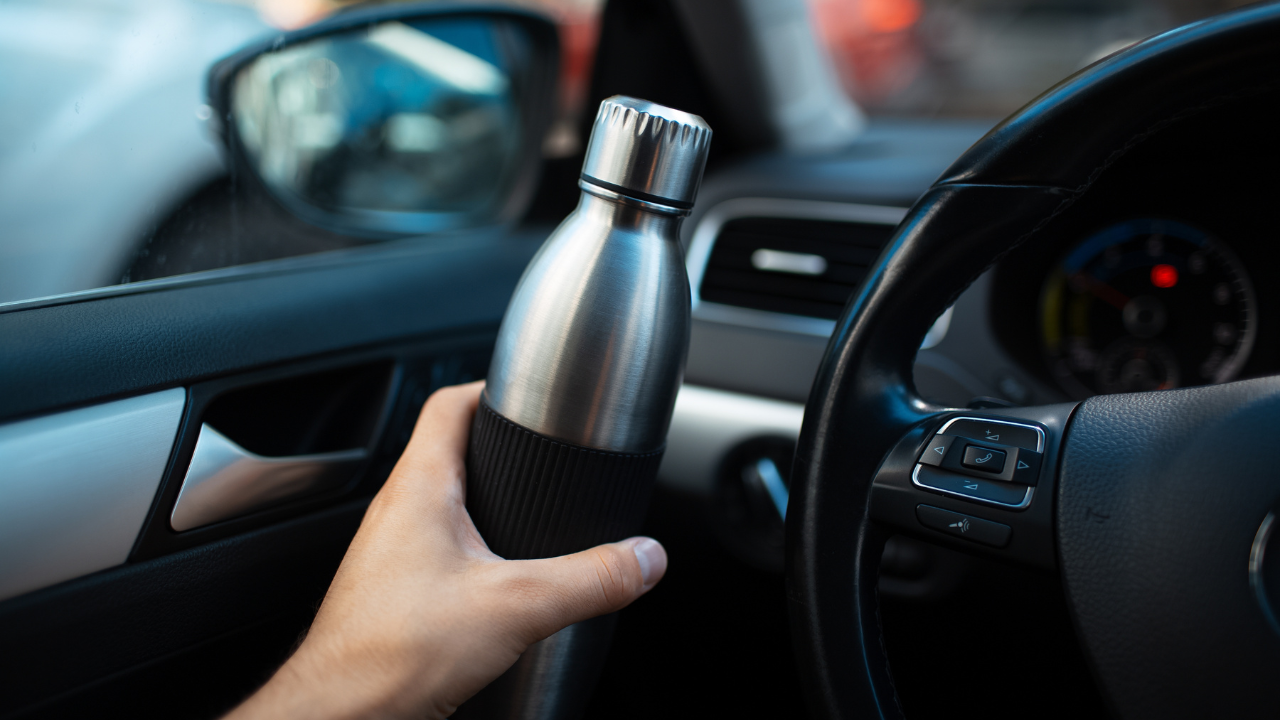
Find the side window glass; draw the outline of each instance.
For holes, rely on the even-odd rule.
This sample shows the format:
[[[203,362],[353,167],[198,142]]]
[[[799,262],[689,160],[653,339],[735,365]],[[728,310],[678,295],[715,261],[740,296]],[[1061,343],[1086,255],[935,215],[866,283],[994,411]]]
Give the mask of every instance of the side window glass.
[[[154,0],[11,0],[0,9],[0,171],[0,304],[374,243],[411,233],[364,233],[307,220],[259,187],[230,176],[219,135],[220,121],[205,97],[205,75],[215,62],[248,44],[355,9],[359,4],[323,0]],[[592,61],[602,0],[539,0],[531,4],[558,22],[562,53],[557,114],[539,150],[550,157],[574,152],[582,141],[574,135]],[[368,181],[326,186],[322,169],[311,173],[308,187],[325,197],[373,197],[394,211],[397,198],[378,193],[379,166]],[[441,129],[424,116],[404,112],[391,132],[400,148],[427,150]],[[484,198],[486,184],[502,182],[501,172],[469,175],[469,197]],[[502,148],[509,128],[499,121],[487,130],[486,147]],[[477,39],[460,34],[440,39],[476,51]],[[322,121],[307,130],[311,141],[325,141]],[[451,57],[465,64],[472,55],[454,52]]]

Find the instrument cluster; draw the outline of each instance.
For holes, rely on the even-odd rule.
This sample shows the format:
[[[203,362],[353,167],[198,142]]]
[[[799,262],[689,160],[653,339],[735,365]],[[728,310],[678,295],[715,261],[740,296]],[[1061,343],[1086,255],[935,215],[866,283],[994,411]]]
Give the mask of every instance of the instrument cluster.
[[[1237,378],[1251,355],[1258,329],[1258,304],[1250,274],[1230,246],[1203,229],[1179,221],[1148,217],[1122,221],[1104,228],[1069,246],[1044,279],[1038,298],[1038,336],[1047,369],[1060,388],[1073,397],[1111,393],[1148,391],[1230,381]]]
[[[1280,284],[1271,279],[1280,260],[1272,209],[1280,184],[1280,175],[1258,175],[1256,163],[1280,156],[1280,137],[1260,114],[1225,105],[1172,123],[1120,152],[1084,186],[1063,191],[1071,198],[997,265],[989,294],[988,317],[999,343],[1012,359],[1065,399],[1081,399],[1098,394],[1151,391],[1213,384],[1280,373]]]
[[[1215,384],[1280,372],[1280,313],[1268,312],[1280,303],[1280,284],[1274,282],[1268,269],[1280,263],[1280,246],[1267,240],[1261,228],[1247,224],[1215,223],[1212,218],[1187,219],[1148,210],[1113,219],[1068,223],[1007,257],[997,268],[990,298],[990,321],[1001,346],[1022,366],[1065,399],[1081,399],[1100,394],[1152,391]]]

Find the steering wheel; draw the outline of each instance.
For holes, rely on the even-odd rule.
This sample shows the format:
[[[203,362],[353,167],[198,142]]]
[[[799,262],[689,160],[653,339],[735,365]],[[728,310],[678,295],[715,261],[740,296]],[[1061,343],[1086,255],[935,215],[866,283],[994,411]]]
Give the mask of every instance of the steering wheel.
[[[998,126],[961,157],[913,208],[839,320],[813,387],[795,460],[787,525],[787,589],[794,640],[811,708],[820,718],[901,718],[878,619],[877,574],[886,537],[906,531],[1019,564],[1058,571],[1075,627],[1103,694],[1118,717],[1253,717],[1280,711],[1280,542],[1273,521],[1280,506],[1276,432],[1280,427],[1280,377],[1185,389],[1094,397],[1080,403],[1003,410],[961,411],[931,405],[918,396],[911,381],[915,353],[933,320],[976,278],[1019,244],[1040,242],[1046,227],[1065,214],[1126,154],[1177,123],[1244,102],[1268,102],[1280,89],[1280,5],[1264,5],[1234,11],[1151,38],[1071,76]]]

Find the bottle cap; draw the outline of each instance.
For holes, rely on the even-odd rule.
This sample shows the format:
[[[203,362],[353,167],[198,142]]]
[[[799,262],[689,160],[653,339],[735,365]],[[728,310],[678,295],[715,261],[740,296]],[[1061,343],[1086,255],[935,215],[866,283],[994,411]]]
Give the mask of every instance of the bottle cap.
[[[686,212],[692,208],[702,176],[713,131],[701,117],[650,102],[624,96],[614,96],[603,101],[594,122],[580,180],[580,187],[594,194],[614,194]]]

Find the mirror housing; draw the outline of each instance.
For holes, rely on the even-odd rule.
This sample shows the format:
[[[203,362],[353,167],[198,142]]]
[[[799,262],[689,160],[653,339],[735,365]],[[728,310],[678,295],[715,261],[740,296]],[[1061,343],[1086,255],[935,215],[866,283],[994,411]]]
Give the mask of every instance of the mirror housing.
[[[305,28],[266,39],[217,62],[209,71],[206,93],[225,146],[230,172],[266,192],[294,215],[328,231],[379,239],[501,224],[519,219],[535,191],[543,140],[554,111],[559,48],[555,24],[542,16],[516,8],[434,4],[375,6],[343,12]]]

